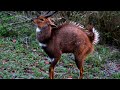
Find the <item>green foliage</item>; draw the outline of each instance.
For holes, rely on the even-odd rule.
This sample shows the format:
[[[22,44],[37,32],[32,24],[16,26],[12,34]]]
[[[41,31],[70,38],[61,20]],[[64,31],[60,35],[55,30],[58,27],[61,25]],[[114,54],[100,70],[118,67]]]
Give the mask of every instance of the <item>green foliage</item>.
[[[68,15],[69,19],[80,23],[86,26],[88,24],[93,24],[98,31],[100,32],[100,44],[105,44],[114,45],[118,47],[119,49],[120,45],[120,36],[119,38],[120,34],[120,12],[118,11],[82,11],[84,12],[78,11],[69,11],[70,14]]]
[[[14,18],[14,16],[8,16],[5,14],[1,12],[0,15],[0,22],[1,20],[0,28],[0,32],[1,30],[0,35],[3,36],[7,36],[11,35],[9,34],[14,35],[13,30],[12,32],[12,27],[11,26],[7,26],[7,23],[12,21],[10,20]]]
[[[99,28],[101,32],[101,37],[102,37],[101,39],[101,43],[106,43],[110,45],[115,45],[119,47],[120,43],[120,36],[119,38],[120,32],[120,27],[119,29],[120,23],[120,18],[119,20],[120,16],[120,12],[116,11],[103,11],[105,12],[101,12],[99,13],[101,17],[99,17]]]
[[[114,79],[118,78],[119,80],[120,77],[120,73],[115,73],[117,74],[112,74],[111,78],[112,76],[113,78]]]
[[[9,12],[5,11],[1,11],[3,12],[0,12],[0,24],[1,22],[0,27],[0,36],[9,37],[19,37],[23,36],[23,37],[27,36],[31,36],[34,37],[35,35],[34,33],[33,35],[34,27],[33,29],[33,24],[29,21],[23,18],[24,17],[24,14],[22,18],[22,16],[21,13],[20,15],[18,11],[17,14],[12,14],[8,11]]]

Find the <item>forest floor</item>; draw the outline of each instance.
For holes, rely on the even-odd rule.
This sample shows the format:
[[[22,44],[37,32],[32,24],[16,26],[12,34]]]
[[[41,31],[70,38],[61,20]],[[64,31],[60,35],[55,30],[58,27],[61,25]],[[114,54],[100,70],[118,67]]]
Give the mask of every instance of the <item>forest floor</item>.
[[[4,37],[0,37],[0,79],[49,79],[49,61],[48,57],[38,44],[39,43],[35,40],[29,39],[27,43],[25,42],[26,38],[18,38]],[[120,51],[112,47],[111,47],[104,45],[99,45],[99,44],[95,46],[95,51],[86,58],[84,65],[84,75],[83,79],[120,79]],[[79,70],[78,70],[74,61],[74,56],[71,54],[63,54],[60,60],[57,64],[55,68],[55,79],[78,79],[79,75]]]

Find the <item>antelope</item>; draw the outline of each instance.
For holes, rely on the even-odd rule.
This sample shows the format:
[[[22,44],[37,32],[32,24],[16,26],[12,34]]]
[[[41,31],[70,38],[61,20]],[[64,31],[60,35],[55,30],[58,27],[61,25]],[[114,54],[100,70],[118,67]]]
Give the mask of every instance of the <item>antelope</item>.
[[[80,76],[79,77],[81,80],[83,77],[84,68],[83,70],[84,64],[84,62],[88,54],[92,53],[94,50],[94,45],[98,43],[99,39],[99,34],[95,29],[93,26],[94,25],[89,25],[85,28],[81,25],[74,22],[66,22],[58,26],[55,25],[54,22],[52,22],[50,18],[56,12],[54,12],[51,14],[41,15],[36,18],[33,19],[34,24],[37,26],[36,31],[36,37],[39,43],[39,44],[46,53],[51,59],[49,70],[49,77],[50,79],[54,79],[54,70],[55,66],[60,59],[62,54],[65,53],[73,53],[74,57],[75,57],[75,61],[76,65],[80,72],[79,73]]]

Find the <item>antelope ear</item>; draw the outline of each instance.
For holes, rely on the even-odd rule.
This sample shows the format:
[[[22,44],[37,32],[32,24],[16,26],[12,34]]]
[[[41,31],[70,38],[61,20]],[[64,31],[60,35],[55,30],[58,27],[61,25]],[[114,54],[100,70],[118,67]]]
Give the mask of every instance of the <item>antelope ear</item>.
[[[91,32],[92,32],[93,26],[94,25],[88,24],[86,27],[87,30]]]
[[[54,24],[55,23],[51,21],[49,17],[48,20],[51,26],[54,27],[58,27]]]
[[[53,24],[50,24],[52,28],[57,28],[57,25]]]

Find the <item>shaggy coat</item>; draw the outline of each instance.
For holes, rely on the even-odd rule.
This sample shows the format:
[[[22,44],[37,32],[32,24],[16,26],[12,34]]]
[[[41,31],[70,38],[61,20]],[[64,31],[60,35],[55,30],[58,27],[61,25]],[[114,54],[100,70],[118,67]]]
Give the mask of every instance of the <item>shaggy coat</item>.
[[[81,27],[83,26],[79,24],[77,24],[74,22],[66,22],[58,26],[55,25],[50,19],[43,16],[39,16],[38,18],[34,19],[34,22],[37,26],[36,33],[36,37],[39,42],[39,44],[44,50],[51,59],[53,59],[53,60],[50,64],[49,72],[49,76],[52,80],[54,77],[54,68],[58,61],[59,61],[62,54],[63,53],[73,53],[75,57],[75,61],[77,66],[80,71],[80,76],[81,80],[83,77],[83,67],[84,61],[87,55],[91,53],[94,49],[94,44],[98,43],[98,40],[99,34],[92,25],[89,25],[85,28]]]

